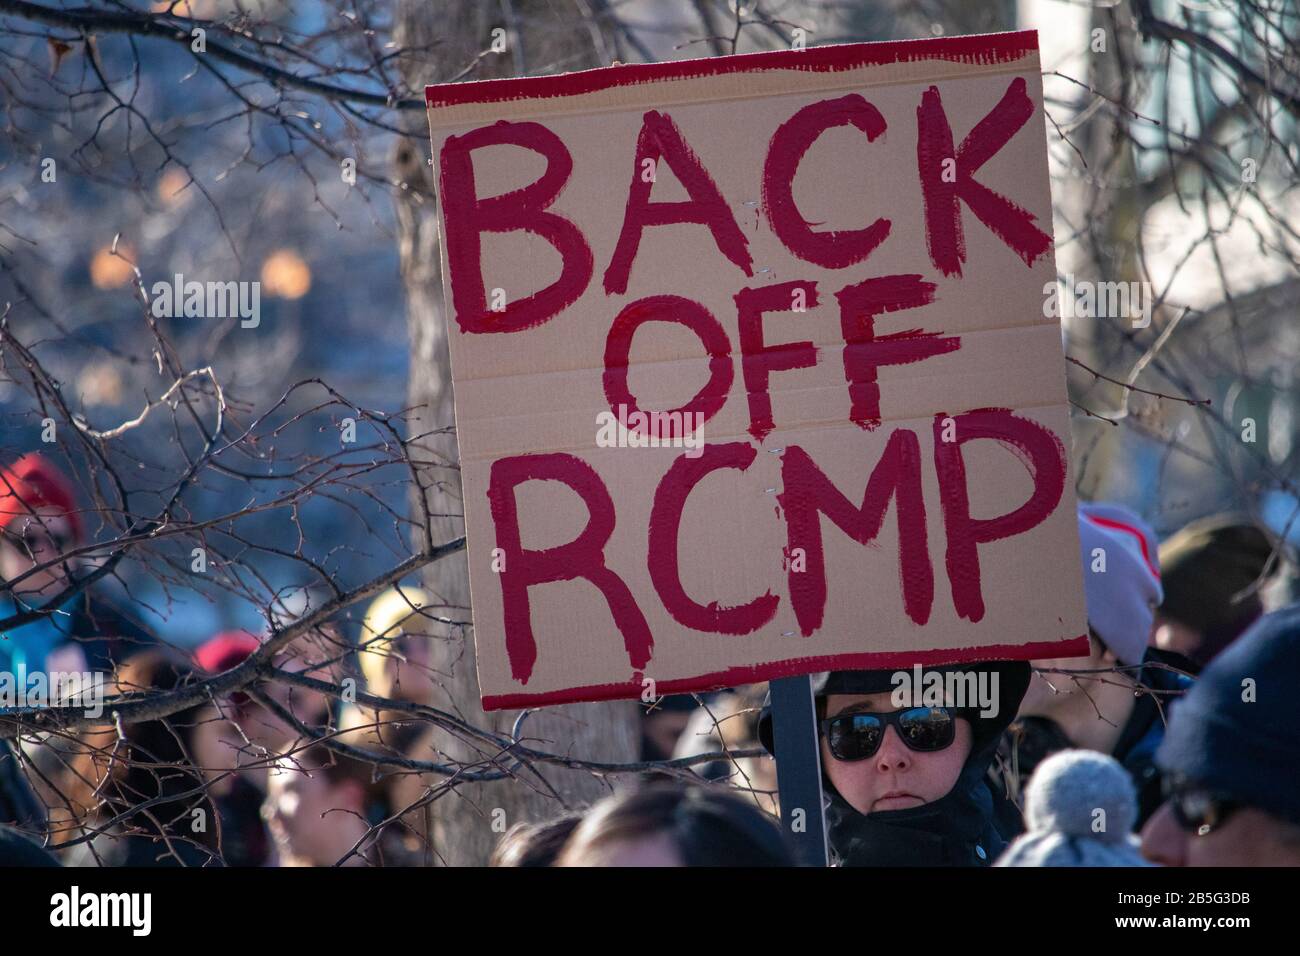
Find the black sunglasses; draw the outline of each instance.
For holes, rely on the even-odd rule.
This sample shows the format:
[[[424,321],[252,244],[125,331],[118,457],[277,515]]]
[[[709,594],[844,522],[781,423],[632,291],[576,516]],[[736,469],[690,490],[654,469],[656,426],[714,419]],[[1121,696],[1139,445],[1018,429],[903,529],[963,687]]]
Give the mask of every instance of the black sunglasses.
[[[1242,804],[1234,799],[1208,790],[1186,781],[1166,778],[1161,785],[1171,808],[1175,821],[1186,832],[1204,836],[1223,825],[1227,820]]]
[[[942,750],[951,745],[955,738],[955,716],[951,709],[944,707],[916,707],[888,713],[859,712],[839,715],[819,721],[819,727],[826,738],[832,755],[839,761],[857,761],[869,758],[877,752],[890,725],[894,726],[900,738],[909,749],[919,752],[932,752]]]

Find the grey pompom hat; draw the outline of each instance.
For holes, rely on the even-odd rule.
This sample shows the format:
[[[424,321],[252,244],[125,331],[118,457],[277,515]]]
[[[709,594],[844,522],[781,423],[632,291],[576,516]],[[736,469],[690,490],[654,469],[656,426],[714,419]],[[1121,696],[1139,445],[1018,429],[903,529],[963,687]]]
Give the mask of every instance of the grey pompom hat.
[[[1041,762],[1027,787],[1025,812],[1027,832],[1016,839],[994,865],[1006,867],[1106,867],[1149,866],[1139,853],[1137,839],[1131,832],[1137,818],[1136,792],[1130,776],[1113,757],[1089,750],[1064,750]]]

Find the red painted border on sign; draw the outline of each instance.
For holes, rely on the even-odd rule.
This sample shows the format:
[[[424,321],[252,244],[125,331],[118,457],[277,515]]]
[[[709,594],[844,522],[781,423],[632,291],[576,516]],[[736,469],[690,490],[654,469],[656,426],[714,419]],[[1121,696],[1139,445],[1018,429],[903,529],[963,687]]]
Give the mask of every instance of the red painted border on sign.
[[[647,64],[627,64],[555,75],[459,82],[426,86],[426,106],[431,107],[504,102],[526,98],[550,98],[579,95],[656,81],[710,77],[729,74],[783,69],[819,73],[840,72],[860,67],[931,60],[976,64],[997,64],[1013,62],[1038,50],[1037,30],[1026,30],[1006,33],[834,45]]]
[[[1027,660],[1088,655],[1090,649],[1087,634],[1061,642],[1037,642],[1020,645],[993,645],[932,651],[846,654],[809,658],[805,657],[729,669],[678,680],[656,681],[654,689],[657,695],[707,691],[822,671],[907,669],[916,664],[927,666],[997,660]],[[489,695],[482,697],[483,710],[488,711],[573,703],[640,698],[644,688],[640,678],[625,682],[585,686],[550,692]]]

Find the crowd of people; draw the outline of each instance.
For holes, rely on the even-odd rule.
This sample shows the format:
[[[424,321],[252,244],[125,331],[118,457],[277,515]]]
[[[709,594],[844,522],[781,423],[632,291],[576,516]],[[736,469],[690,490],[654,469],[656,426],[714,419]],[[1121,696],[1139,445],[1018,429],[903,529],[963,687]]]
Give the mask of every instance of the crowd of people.
[[[835,865],[1023,866],[1300,865],[1300,694],[1300,603],[1267,612],[1263,586],[1285,561],[1275,539],[1241,516],[1221,515],[1192,523],[1161,544],[1140,517],[1116,505],[1088,504],[1078,514],[1089,633],[1089,656],[1048,660],[955,663],[936,670],[963,677],[946,685],[992,687],[994,700],[954,699],[899,707],[895,671],[842,671],[814,676],[828,842]],[[303,682],[276,681],[200,702],[165,718],[0,739],[0,864],[245,866],[428,865],[436,862],[430,777],[417,762],[436,758],[432,724],[417,713],[433,699],[431,595],[404,585],[374,598],[356,635],[340,622],[318,628],[281,654],[275,666]],[[647,773],[593,805],[514,825],[502,835],[490,862],[494,867],[793,865],[771,758],[775,728],[760,685],[662,699],[645,708],[642,724],[644,760],[720,755],[674,773]],[[246,631],[223,631],[186,653],[167,643],[92,586],[75,588],[76,551],[87,540],[73,486],[47,458],[31,453],[0,473],[0,619],[15,621],[0,637],[0,673],[102,672],[108,693],[176,690],[237,666],[262,646],[263,637]],[[280,625],[305,612],[305,600],[281,602]],[[349,685],[363,688],[361,696],[325,692]],[[375,766],[374,754],[395,758],[387,771]]]

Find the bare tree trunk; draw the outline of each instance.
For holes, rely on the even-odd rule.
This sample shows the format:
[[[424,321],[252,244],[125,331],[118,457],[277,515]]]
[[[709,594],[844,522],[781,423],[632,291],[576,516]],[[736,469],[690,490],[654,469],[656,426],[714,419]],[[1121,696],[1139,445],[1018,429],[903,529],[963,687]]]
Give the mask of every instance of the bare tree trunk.
[[[1139,280],[1138,237],[1144,212],[1142,190],[1135,185],[1138,173],[1127,127],[1128,117],[1121,111],[1101,110],[1073,137],[1086,159],[1089,176],[1067,177],[1061,187],[1071,220],[1086,230],[1082,242],[1076,244],[1063,271],[1094,282]],[[1138,101],[1142,77],[1136,65],[1139,49],[1136,31],[1123,8],[1099,8],[1092,10],[1086,40],[1090,47],[1088,85],[1128,106]],[[1118,330],[1129,321],[1124,316],[1102,316],[1099,311],[1097,317],[1073,324],[1072,351],[1091,368],[1107,368],[1127,354]],[[1094,419],[1085,425],[1088,466],[1080,478],[1078,491],[1087,499],[1103,498],[1114,491],[1105,484],[1124,442],[1119,430]],[[1071,378],[1081,405],[1103,412],[1124,402],[1125,391],[1074,368]]]
[[[421,436],[418,458],[446,464],[425,466],[420,483],[434,521],[433,539],[446,540],[465,533],[453,419],[453,402],[434,201],[428,156],[428,130],[422,115],[408,121],[410,136],[399,144],[395,158],[397,177],[405,185],[396,195],[400,258],[406,295],[411,347],[409,398],[414,409],[408,434]],[[512,21],[500,19],[498,5],[465,0],[434,4],[424,0],[401,0],[397,8],[397,46],[427,51],[402,63],[404,79],[414,89],[460,72],[492,44],[494,27],[506,29],[507,52],[487,55],[470,76],[477,78],[595,67],[593,24],[583,21],[575,5],[565,0],[515,0]],[[543,780],[525,771],[518,780],[461,786],[432,805],[433,856],[442,865],[483,865],[504,827],[522,820],[543,820],[557,815],[567,806],[580,807],[608,792],[609,784],[588,774],[551,768]],[[640,737],[637,703],[621,702],[548,708],[529,717],[521,734],[535,746],[596,760],[623,761],[637,759]],[[438,703],[478,725],[509,732],[518,712],[485,713],[480,709],[474,645],[467,628],[453,632],[435,654],[435,666],[442,678],[445,698]],[[468,620],[470,599],[467,562],[464,553],[430,567],[423,583],[445,603],[454,619]],[[477,762],[483,758],[444,734],[437,742],[451,760]]]

